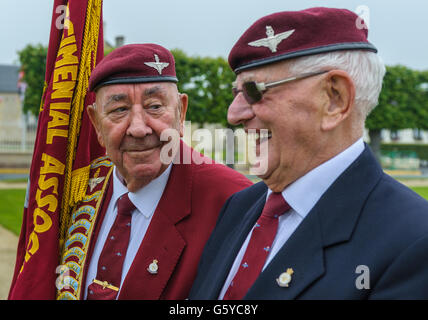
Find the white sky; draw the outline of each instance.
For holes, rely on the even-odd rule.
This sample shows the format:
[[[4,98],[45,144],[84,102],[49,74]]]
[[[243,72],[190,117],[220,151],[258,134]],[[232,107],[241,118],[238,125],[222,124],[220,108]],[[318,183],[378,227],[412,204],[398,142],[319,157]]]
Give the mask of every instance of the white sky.
[[[402,64],[418,70],[428,70],[428,0],[305,0],[150,0],[104,0],[104,22],[106,23],[105,38],[113,44],[116,36],[121,35],[125,36],[125,43],[154,42],[169,48],[179,48],[192,55],[227,57],[232,46],[242,33],[257,19],[268,14],[280,11],[303,9],[316,6],[339,7],[356,11],[358,6],[368,6],[370,28],[369,40],[379,49],[379,53],[387,65]],[[53,0],[0,0],[0,64],[18,64],[17,52],[29,43],[48,45]]]

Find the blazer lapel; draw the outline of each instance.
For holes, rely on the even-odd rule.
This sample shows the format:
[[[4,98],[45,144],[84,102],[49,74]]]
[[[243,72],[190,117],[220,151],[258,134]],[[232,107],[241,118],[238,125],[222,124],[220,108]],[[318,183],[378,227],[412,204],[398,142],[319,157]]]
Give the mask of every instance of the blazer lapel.
[[[154,300],[159,299],[172,273],[186,244],[184,240],[178,232],[173,223],[167,219],[164,210],[156,210],[156,214],[153,218],[137,254],[125,279],[120,292],[119,299],[141,299]],[[148,271],[149,265],[154,262],[158,265],[158,272],[153,274]]]
[[[292,299],[296,298],[325,272],[324,263],[324,248],[348,241],[351,237],[365,202],[371,191],[378,182],[382,175],[382,170],[367,146],[363,152],[339,177],[325,193],[291,236],[272,261],[261,274],[246,295],[245,299]],[[292,268],[294,272],[291,276],[291,280],[288,287],[280,287],[276,281],[281,273],[286,272],[288,268]]]
[[[218,239],[210,239],[210,241],[221,243],[220,249],[216,249],[217,255],[207,269],[207,273],[211,279],[210,281],[204,281],[202,286],[198,290],[198,295],[203,299],[217,299],[220,293],[228,275],[236,257],[240,249],[248,234],[260,215],[264,205],[266,197],[266,190],[263,193],[251,207],[247,212],[243,213],[243,216],[238,216],[239,221],[228,221],[227,226],[234,225],[234,228],[230,231],[216,233],[221,237]]]
[[[156,209],[150,225],[127,275],[122,286],[119,299],[159,299],[167,283],[173,272],[186,245],[185,241],[176,228],[176,224],[189,215],[191,210],[192,165],[173,165],[168,182],[161,199]],[[148,271],[148,266],[156,260],[159,270],[154,274]]]

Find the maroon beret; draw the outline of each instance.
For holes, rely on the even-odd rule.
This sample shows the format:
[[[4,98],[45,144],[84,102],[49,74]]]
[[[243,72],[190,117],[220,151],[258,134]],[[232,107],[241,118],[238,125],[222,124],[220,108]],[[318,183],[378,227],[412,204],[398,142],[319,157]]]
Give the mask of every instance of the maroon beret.
[[[178,82],[176,75],[174,58],[170,51],[159,45],[155,44],[129,44],[116,49],[104,58],[101,61],[94,69],[89,80],[89,90],[93,91],[104,85],[117,84],[126,84],[150,82],[160,82],[164,81],[173,82]]]
[[[287,59],[304,56],[340,50],[366,50],[377,52],[376,48],[367,41],[368,29],[360,27],[363,25],[356,14],[346,9],[339,9],[318,7],[297,11],[288,11],[271,14],[256,21],[239,39],[232,49],[229,55],[229,64],[235,73],[251,68]]]

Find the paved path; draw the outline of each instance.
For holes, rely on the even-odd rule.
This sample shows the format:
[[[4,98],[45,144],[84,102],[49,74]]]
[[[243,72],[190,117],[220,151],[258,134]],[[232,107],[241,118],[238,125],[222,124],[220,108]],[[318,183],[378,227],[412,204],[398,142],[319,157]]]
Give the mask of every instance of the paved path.
[[[26,189],[27,187],[27,183],[19,182],[6,182],[0,181],[0,189]]]
[[[17,245],[18,241],[18,237],[14,234],[8,230],[0,226],[0,300],[4,300],[7,299],[11,281],[12,280],[15,262]]]
[[[7,299],[11,281],[12,280],[16,256],[17,245],[18,241],[18,237],[14,234],[0,225],[0,300],[4,300]],[[0,181],[0,189],[25,189],[28,183],[18,183],[4,182]]]

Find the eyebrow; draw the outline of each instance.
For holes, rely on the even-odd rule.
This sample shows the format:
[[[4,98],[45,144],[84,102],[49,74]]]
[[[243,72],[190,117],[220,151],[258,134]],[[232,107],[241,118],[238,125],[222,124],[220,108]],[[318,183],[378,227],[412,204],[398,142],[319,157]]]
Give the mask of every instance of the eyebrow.
[[[242,83],[250,81],[256,81],[254,80],[254,76],[253,74],[249,74],[244,76],[241,78],[241,81]]]
[[[241,78],[240,83],[243,83],[251,81],[255,81],[254,79],[254,75],[253,73],[245,75]],[[232,83],[232,87],[237,88],[237,85],[238,81],[236,78]]]
[[[114,102],[119,102],[128,100],[128,95],[124,93],[118,93],[120,94],[115,94],[109,95],[106,99],[106,101],[103,106],[104,108]],[[151,96],[159,94],[161,95],[165,95],[166,93],[166,89],[160,86],[154,86],[152,87],[144,90],[143,95],[144,96]]]
[[[162,94],[166,91],[163,87],[159,86],[154,86],[145,90],[144,91],[143,95],[148,96],[150,96],[158,94]]]
[[[104,103],[104,107],[106,107],[113,102],[117,102],[124,101],[128,99],[128,96],[126,94],[120,93],[122,94],[113,94],[107,97],[107,100],[105,104]]]

